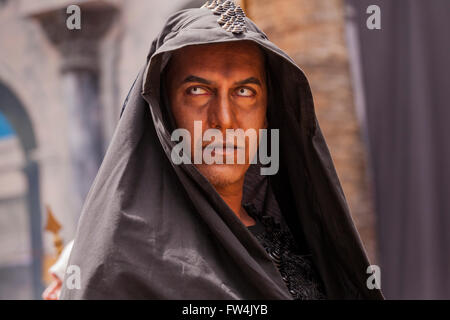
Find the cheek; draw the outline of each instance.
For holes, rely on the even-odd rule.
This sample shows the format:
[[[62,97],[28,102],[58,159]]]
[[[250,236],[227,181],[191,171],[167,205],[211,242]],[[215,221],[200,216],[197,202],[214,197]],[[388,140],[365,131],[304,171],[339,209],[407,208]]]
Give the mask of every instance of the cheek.
[[[249,111],[244,114],[240,114],[240,122],[239,126],[246,131],[250,129],[254,130],[256,134],[256,140],[251,140],[246,137],[246,149],[247,153],[248,161],[250,161],[257,151],[258,146],[260,142],[260,129],[267,129],[266,122],[266,106],[260,106]]]
[[[195,148],[201,148],[201,142],[202,132],[196,136],[195,131],[195,121],[202,121],[202,128],[206,127],[205,126],[205,117],[204,112],[201,108],[197,108],[191,104],[189,100],[182,94],[176,94],[178,95],[173,95],[173,99],[171,105],[172,112],[177,128],[181,128],[185,129],[190,133],[191,139],[190,143],[192,156],[193,156]],[[194,141],[196,137],[198,140]]]
[[[181,94],[178,94],[173,96],[171,103],[171,108],[174,119],[178,128],[182,128],[190,130],[192,126],[193,129],[193,121],[195,117],[195,111],[191,107],[185,100]]]
[[[250,110],[244,113],[243,113],[239,116],[240,120],[240,124],[242,125],[244,129],[247,129],[252,128],[258,131],[260,129],[264,129],[266,126],[266,108],[267,107],[259,105],[261,106],[256,106]]]
[[[188,128],[185,126],[193,125],[193,120],[206,121],[207,108],[204,107],[208,104],[209,98],[208,96],[202,97],[194,97],[184,94],[180,89],[180,92],[172,96],[173,98],[171,103],[173,115],[178,126],[179,127]]]

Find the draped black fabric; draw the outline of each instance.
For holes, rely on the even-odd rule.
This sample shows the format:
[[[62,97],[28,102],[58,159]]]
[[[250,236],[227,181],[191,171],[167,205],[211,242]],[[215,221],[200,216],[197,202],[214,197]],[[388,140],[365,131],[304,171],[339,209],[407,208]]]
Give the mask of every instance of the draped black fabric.
[[[419,0],[350,0],[358,16],[357,22],[360,42],[372,163],[374,172],[379,231],[379,242],[383,291],[388,298],[407,299],[450,299],[450,198],[448,194],[450,189],[450,103],[450,42],[448,34],[450,30],[450,0],[423,1]],[[366,29],[367,7],[374,4],[381,8],[381,30],[370,30]]]
[[[217,22],[217,16],[205,8],[181,10],[170,17],[159,36],[153,41],[146,65],[133,86],[109,148],[83,208],[69,264],[79,266],[81,271],[81,289],[73,289],[63,286],[61,299],[292,299],[275,265],[259,242],[230,209],[208,181],[193,165],[174,165],[170,156],[174,144],[170,137],[170,118],[161,84],[161,74],[172,52],[185,46],[243,40],[253,41],[263,49],[267,57],[267,67],[269,75],[269,95],[268,118],[270,127],[280,129],[280,171],[274,176],[261,177],[249,171],[246,177],[245,198],[259,205],[270,206],[271,197],[276,197],[283,215],[297,241],[310,253],[324,284],[327,297],[333,299],[376,299],[382,297],[380,290],[369,290],[366,285],[368,260],[352,221],[330,156],[316,119],[309,85],[303,73],[287,55],[269,41],[264,33],[247,18],[248,32],[238,35],[224,31]],[[273,190],[273,194],[263,190]]]

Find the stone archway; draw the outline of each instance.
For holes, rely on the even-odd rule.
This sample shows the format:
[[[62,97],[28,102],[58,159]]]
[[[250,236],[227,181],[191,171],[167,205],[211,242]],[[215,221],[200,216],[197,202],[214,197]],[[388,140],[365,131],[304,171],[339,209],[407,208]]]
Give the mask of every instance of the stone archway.
[[[42,278],[42,255],[43,251],[42,246],[41,208],[40,197],[39,172],[38,164],[31,156],[32,151],[37,147],[36,138],[31,120],[24,106],[19,99],[9,87],[0,81],[0,111],[6,118],[15,132],[19,141],[18,145],[23,152],[24,158],[22,169],[27,186],[27,190],[25,196],[25,207],[28,213],[30,260],[32,295],[35,299],[40,298],[43,289]]]

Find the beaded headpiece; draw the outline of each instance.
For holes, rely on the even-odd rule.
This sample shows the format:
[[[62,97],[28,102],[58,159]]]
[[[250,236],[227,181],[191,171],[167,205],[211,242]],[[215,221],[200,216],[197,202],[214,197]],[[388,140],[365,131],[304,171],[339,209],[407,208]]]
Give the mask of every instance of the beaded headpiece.
[[[217,21],[226,31],[231,32],[235,34],[239,34],[247,31],[245,20],[246,15],[245,15],[244,11],[240,6],[235,4],[233,0],[209,0],[201,7],[209,9],[216,15],[221,15]]]

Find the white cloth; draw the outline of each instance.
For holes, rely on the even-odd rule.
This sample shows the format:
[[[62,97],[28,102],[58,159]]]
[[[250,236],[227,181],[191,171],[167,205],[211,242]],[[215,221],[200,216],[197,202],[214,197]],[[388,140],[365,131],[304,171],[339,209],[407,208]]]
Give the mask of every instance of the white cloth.
[[[58,259],[55,264],[54,264],[50,267],[49,272],[57,277],[62,281],[64,280],[64,277],[67,266],[72,249],[74,241],[75,240],[72,240],[66,245]]]

